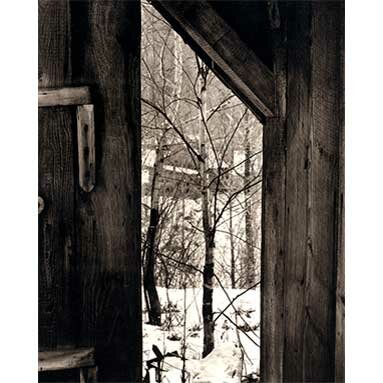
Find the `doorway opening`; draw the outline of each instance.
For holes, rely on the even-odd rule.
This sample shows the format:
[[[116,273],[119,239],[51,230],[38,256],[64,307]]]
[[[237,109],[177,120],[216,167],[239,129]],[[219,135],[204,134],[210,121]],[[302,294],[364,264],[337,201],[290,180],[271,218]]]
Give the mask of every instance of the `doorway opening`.
[[[259,380],[260,346],[260,301],[262,174],[262,125],[250,111],[214,74],[211,65],[207,66],[149,3],[144,1],[142,5],[141,78],[142,90],[142,256],[143,278],[143,370],[148,382],[255,382]]]

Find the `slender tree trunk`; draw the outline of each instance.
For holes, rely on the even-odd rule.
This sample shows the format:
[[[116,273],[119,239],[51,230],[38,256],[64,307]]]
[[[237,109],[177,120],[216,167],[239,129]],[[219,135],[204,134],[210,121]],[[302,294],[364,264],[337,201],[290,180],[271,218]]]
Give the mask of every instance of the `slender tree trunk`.
[[[181,97],[182,87],[182,76],[183,70],[182,72],[183,60],[183,42],[181,38],[177,33],[178,32],[173,31],[174,45],[174,91],[173,98],[177,100]],[[176,102],[173,110],[175,121],[178,117],[179,106],[180,108],[180,102]]]
[[[144,250],[144,268],[143,273],[144,293],[146,305],[148,312],[148,318],[149,324],[161,326],[161,307],[156,286],[156,278],[155,274],[156,262],[156,239],[158,230],[159,218],[159,179],[162,173],[163,161],[163,147],[162,136],[156,144],[156,155],[153,167],[153,175],[151,183],[150,208],[150,214]],[[149,52],[150,65],[154,68],[159,65],[155,50],[154,43]],[[149,94],[152,102],[156,102],[159,96],[152,87]],[[154,32],[150,29],[150,38],[154,40]],[[157,126],[157,117],[154,122]]]
[[[247,288],[254,284],[255,278],[255,265],[254,242],[253,222],[252,211],[252,201],[251,197],[252,189],[245,186],[252,182],[251,157],[250,125],[249,111],[247,112],[245,118],[245,152],[244,175],[244,184],[245,190],[244,194],[245,200],[245,222],[246,244],[246,274],[245,287]]]
[[[182,260],[185,260],[185,255],[186,251],[185,244],[185,196],[183,196],[182,199],[181,204],[182,202],[181,208],[182,206],[182,218],[181,237],[181,246],[182,250],[181,257]],[[186,286],[184,287],[186,288],[187,279],[184,275],[181,281],[181,283]]]
[[[162,144],[160,141],[156,153],[156,157],[153,169],[153,173],[151,195],[151,204],[150,217],[146,241],[144,262],[144,290],[149,319],[149,324],[160,326],[161,324],[161,307],[156,287],[155,270],[156,257],[155,252],[156,235],[157,233],[159,218],[159,184],[158,180],[162,171],[163,163],[163,155]]]
[[[201,190],[202,214],[205,248],[205,262],[203,272],[203,308],[202,312],[203,316],[204,333],[203,346],[203,357],[207,356],[214,348],[214,335],[213,312],[213,287],[214,265],[214,234],[212,231],[211,223],[210,200],[208,184],[209,180],[208,175],[208,154],[206,146],[206,132],[204,122],[206,119],[206,97],[207,69],[204,65],[200,65],[200,103],[201,109],[200,132],[200,154],[203,160],[200,162]]]
[[[230,274],[231,286],[233,289],[236,288],[235,269],[235,248],[233,232],[233,223],[232,210],[233,212],[232,206],[232,202],[230,202],[229,207],[229,223],[230,243],[230,251],[231,259],[230,270]]]
[[[233,201],[231,201],[229,205],[229,227],[230,249],[230,276],[231,286],[232,288],[236,288],[236,273],[235,246],[234,239],[233,216]],[[232,125],[233,119],[231,113],[227,113],[226,115],[229,121],[229,126],[230,130],[233,129],[233,123]],[[232,149],[232,157],[231,166],[234,166],[234,146]]]

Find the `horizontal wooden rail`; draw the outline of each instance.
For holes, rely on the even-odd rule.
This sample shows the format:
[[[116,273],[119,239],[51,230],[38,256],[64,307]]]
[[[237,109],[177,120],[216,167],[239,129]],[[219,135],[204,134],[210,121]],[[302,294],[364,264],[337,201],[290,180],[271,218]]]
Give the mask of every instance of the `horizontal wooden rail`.
[[[91,104],[91,97],[90,90],[88,86],[82,86],[80,87],[68,87],[53,89],[39,89],[38,96],[38,106],[41,107],[64,106],[76,105]]]

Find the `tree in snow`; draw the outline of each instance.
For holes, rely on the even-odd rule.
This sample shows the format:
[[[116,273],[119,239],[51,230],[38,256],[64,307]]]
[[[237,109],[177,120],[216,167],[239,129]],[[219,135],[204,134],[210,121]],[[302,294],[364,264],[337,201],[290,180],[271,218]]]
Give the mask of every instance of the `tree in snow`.
[[[142,116],[143,136],[143,159],[152,158],[147,166],[147,195],[144,191],[144,210],[148,211],[143,238],[144,289],[150,324],[161,324],[161,310],[156,289],[159,282],[168,287],[177,280],[178,288],[202,275],[204,344],[203,355],[207,356],[214,347],[213,289],[217,284],[221,286],[252,286],[258,279],[258,225],[253,225],[259,210],[259,201],[261,186],[261,150],[259,136],[259,124],[247,109],[214,75],[210,69],[190,50],[152,8],[145,6],[143,16],[148,25],[144,30],[142,58],[143,88],[143,112]],[[225,253],[227,248],[216,244],[218,240],[230,244],[227,258]]]

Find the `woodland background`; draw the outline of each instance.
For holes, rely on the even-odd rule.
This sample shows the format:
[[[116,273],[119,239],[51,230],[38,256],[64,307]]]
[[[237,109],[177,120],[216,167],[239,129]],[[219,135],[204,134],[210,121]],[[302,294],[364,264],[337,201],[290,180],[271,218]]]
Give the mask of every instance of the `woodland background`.
[[[262,125],[246,107],[212,72],[183,41],[180,37],[148,3],[143,3],[142,18],[142,206],[142,250],[144,285],[144,356],[155,381],[187,381],[198,378],[239,382],[245,376],[256,379],[259,362],[259,301],[261,222],[262,154]],[[167,351],[176,351],[180,358],[177,366],[166,369],[163,365]],[[218,359],[213,363],[208,363],[211,371],[200,373],[207,358]],[[216,361],[224,367],[217,368]],[[197,360],[197,367],[192,365]]]

